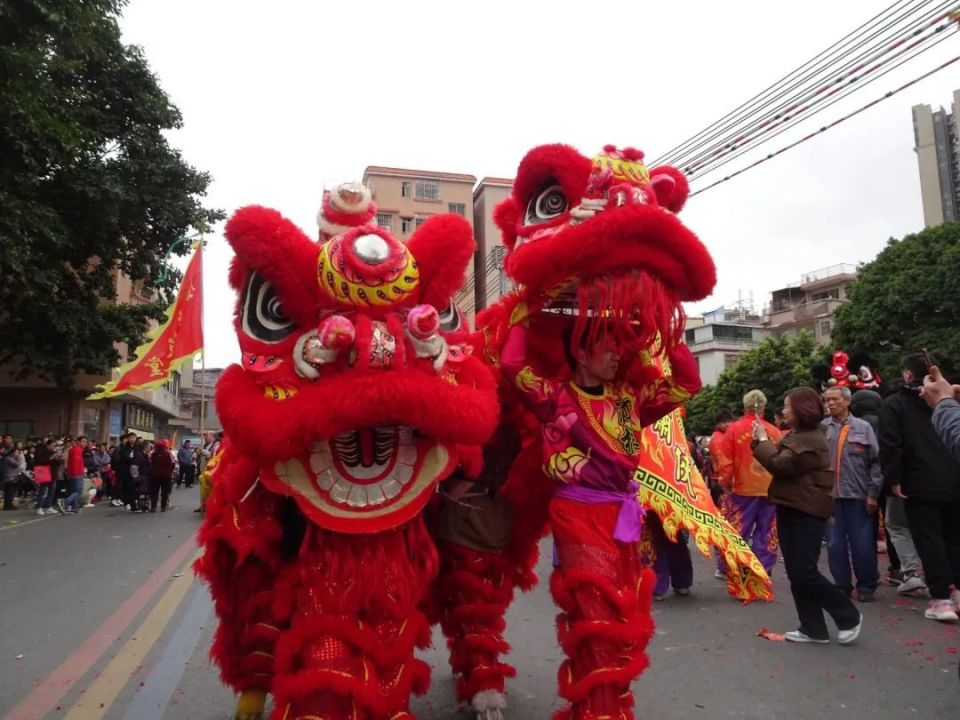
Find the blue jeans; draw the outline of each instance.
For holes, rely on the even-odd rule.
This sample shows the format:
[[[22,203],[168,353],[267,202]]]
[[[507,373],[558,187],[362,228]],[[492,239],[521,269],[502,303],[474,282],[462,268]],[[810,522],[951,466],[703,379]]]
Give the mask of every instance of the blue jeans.
[[[38,485],[36,504],[39,509],[50,509],[53,505],[56,483],[51,480],[50,482],[39,484]]]
[[[68,478],[68,489],[70,493],[66,499],[65,504],[67,508],[78,509],[78,502],[83,490],[84,477],[82,476]]]
[[[874,518],[868,513],[864,499],[835,499],[834,524],[828,528],[828,555],[829,565],[835,584],[849,594],[854,587],[851,574],[851,559],[856,580],[856,587],[859,592],[875,593],[879,580],[879,576]]]

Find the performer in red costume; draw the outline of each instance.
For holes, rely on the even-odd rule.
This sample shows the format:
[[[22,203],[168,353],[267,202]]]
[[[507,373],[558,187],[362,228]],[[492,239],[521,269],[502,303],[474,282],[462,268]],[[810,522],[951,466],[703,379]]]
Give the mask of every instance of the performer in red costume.
[[[649,614],[652,575],[641,567],[652,562],[652,544],[646,535],[637,543],[639,503],[656,510],[669,539],[685,528],[704,554],[714,545],[743,572],[730,574],[730,593],[744,600],[772,597],[768,577],[740,537],[719,515],[690,456],[676,408],[700,386],[693,359],[679,340],[684,323],[680,303],[708,296],[716,279],[713,263],[703,245],[676,217],[689,192],[683,175],[674,168],[647,169],[638,150],[609,147],[592,159],[563,144],[532,149],[520,164],[510,197],[494,211],[507,251],[505,269],[519,288],[479,316],[483,359],[506,370],[503,416],[521,435],[521,449],[499,494],[509,500],[516,518],[503,557],[516,564],[519,578],[534,565],[537,542],[552,524],[560,565],[552,580],[552,591],[563,612],[558,618],[561,644],[568,658],[559,672],[560,695],[573,704],[559,713],[558,718],[631,718],[629,683],[646,665],[644,649],[652,629]],[[459,671],[468,681],[475,675],[468,665]]]
[[[227,436],[199,537],[204,550],[196,570],[210,584],[219,623],[211,653],[225,682],[240,693],[235,716],[247,720],[262,716],[267,692],[274,694],[274,720],[404,720],[411,694],[426,691],[430,669],[412,653],[430,642],[430,627],[420,608],[438,569],[438,556],[421,515],[438,484],[456,471],[469,479],[481,471],[481,448],[498,424],[495,378],[477,358],[445,337],[448,324],[460,318],[452,301],[474,249],[470,224],[456,215],[427,220],[405,245],[374,224],[375,208],[365,187],[345,184],[324,197],[320,244],[313,242],[274,210],[247,206],[227,223],[226,236],[237,254],[229,278],[239,295],[235,323],[243,357],[223,374],[217,388],[217,407]]]
[[[556,570],[551,581],[552,595],[564,613],[558,618],[559,641],[567,657],[560,670],[560,694],[573,705],[558,716],[579,720],[632,717],[630,683],[648,664],[644,651],[654,629],[649,610],[655,579],[652,569],[641,567],[639,552],[642,511],[634,476],[642,446],[641,430],[693,395],[701,386],[691,355],[676,348],[673,383],[645,402],[645,389],[617,379],[623,348],[618,346],[607,323],[594,321],[600,328],[588,326],[572,352],[573,381],[561,383],[538,376],[526,361],[526,329],[521,321],[513,326],[501,356],[501,366],[508,381],[520,391],[522,400],[541,423],[544,470],[558,484],[548,507],[556,551]]]

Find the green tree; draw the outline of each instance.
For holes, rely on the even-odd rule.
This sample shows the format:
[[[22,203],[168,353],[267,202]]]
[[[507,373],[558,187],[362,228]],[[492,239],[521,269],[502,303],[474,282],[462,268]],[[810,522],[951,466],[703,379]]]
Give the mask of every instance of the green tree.
[[[125,0],[0,0],[0,313],[0,363],[13,363],[21,376],[36,373],[68,388],[76,372],[104,373],[119,360],[113,342],[122,341],[133,347],[141,341],[149,318],[160,318],[180,275],[165,272],[166,257],[180,237],[206,229],[224,216],[221,212],[204,208],[201,202],[211,178],[190,166],[167,142],[164,132],[181,126],[181,115],[154,78],[139,48],[122,44],[117,19]],[[148,296],[158,290],[159,301],[151,305],[115,304],[115,273],[118,269],[143,286]],[[190,249],[182,242],[176,253]]]
[[[812,385],[810,367],[822,357],[812,335],[806,331],[794,337],[769,337],[756,347],[742,355],[736,364],[723,372],[715,385],[706,387],[692,400],[687,404],[687,429],[699,435],[709,434],[713,428],[715,415],[725,406],[738,414],[742,411],[742,398],[750,389],[761,389],[768,398],[769,408],[781,408],[784,394],[792,388]]]
[[[833,343],[851,353],[865,349],[876,357],[885,378],[895,378],[898,372],[900,355],[925,348],[949,364],[960,364],[960,223],[945,223],[899,239],[891,239],[874,260],[862,266],[850,290],[850,302],[838,309],[832,333]]]

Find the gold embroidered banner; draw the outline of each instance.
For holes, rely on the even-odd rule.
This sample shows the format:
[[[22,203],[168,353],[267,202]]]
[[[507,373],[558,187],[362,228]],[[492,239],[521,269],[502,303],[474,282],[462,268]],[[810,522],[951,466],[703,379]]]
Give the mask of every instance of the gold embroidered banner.
[[[728,575],[728,589],[732,595],[746,602],[757,600],[770,601],[773,597],[772,582],[759,561],[741,536],[720,513],[713,502],[707,486],[689,452],[680,411],[676,410],[642,432],[643,449],[634,478],[639,486],[638,497],[643,506],[654,511],[660,518],[667,537],[676,541],[677,532],[682,529],[689,531],[697,547],[704,556],[711,557],[711,547],[715,547],[722,553],[731,571]]]

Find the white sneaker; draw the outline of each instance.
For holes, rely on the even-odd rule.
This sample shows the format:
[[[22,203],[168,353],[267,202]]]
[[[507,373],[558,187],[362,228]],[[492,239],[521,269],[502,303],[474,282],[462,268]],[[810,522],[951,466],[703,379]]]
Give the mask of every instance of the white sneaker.
[[[855,627],[845,630],[839,630],[838,635],[838,642],[843,645],[850,644],[854,642],[859,637],[863,622],[863,616],[861,612],[857,625]]]
[[[46,515],[46,511],[41,508],[36,509],[36,514],[40,516],[44,516]]]
[[[930,602],[925,613],[925,618],[945,622],[954,622],[960,619],[957,612],[957,605],[952,599],[935,599]]]
[[[898,594],[905,595],[923,590],[927,587],[924,579],[916,575],[912,575],[905,577],[904,581],[897,587]]]
[[[788,631],[784,636],[786,640],[790,642],[801,643],[827,644],[831,641],[828,639],[817,639],[809,636],[799,630],[792,631]]]
[[[714,573],[714,578],[726,581],[728,578],[726,573],[718,569]]]

